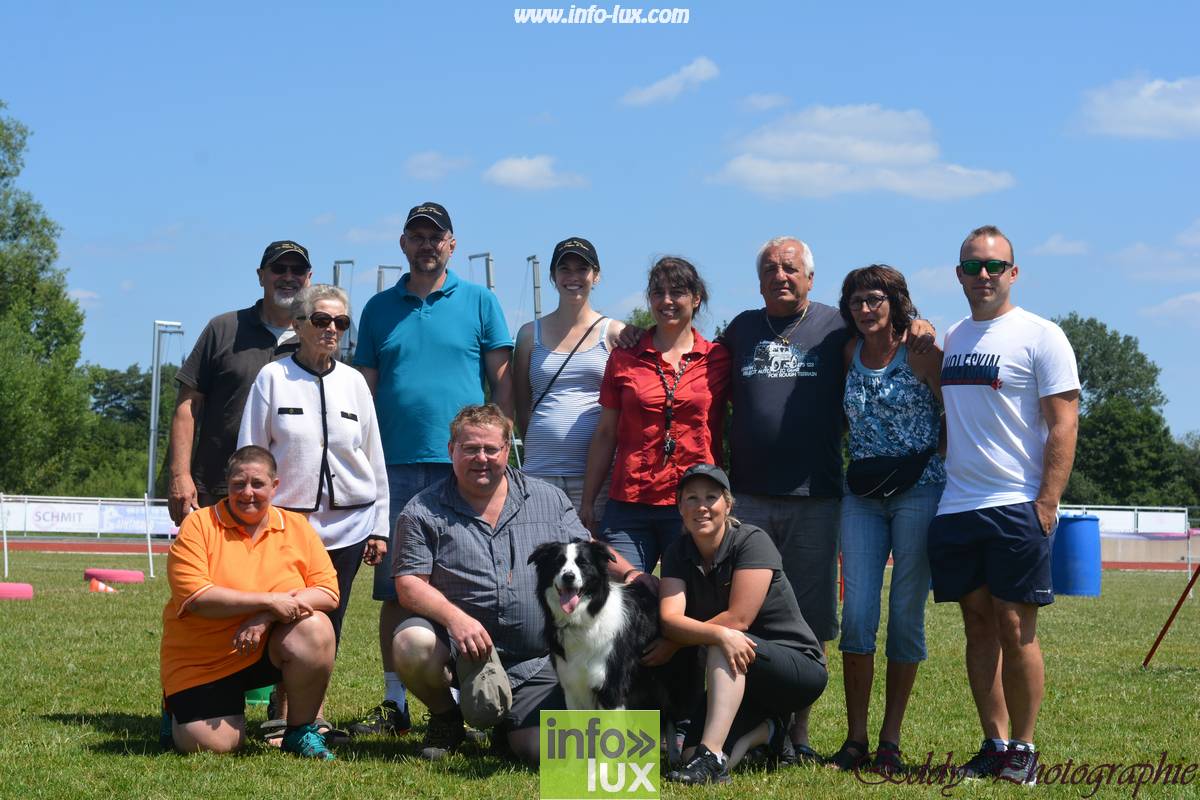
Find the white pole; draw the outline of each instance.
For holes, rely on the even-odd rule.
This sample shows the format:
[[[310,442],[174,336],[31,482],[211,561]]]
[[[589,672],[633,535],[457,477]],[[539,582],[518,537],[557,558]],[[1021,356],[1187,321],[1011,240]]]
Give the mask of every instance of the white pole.
[[[3,541],[3,549],[4,577],[7,578],[9,573],[8,550],[7,527],[7,512],[4,505],[4,496],[0,492],[0,531],[2,531]]]
[[[539,261],[537,255],[531,255],[527,259],[531,266],[533,297],[534,319],[540,319],[541,315],[541,288],[539,268]]]
[[[146,539],[149,573],[151,578],[155,578],[153,559],[151,532],[150,509],[150,499],[147,492],[144,496],[144,515]]]
[[[184,334],[181,322],[155,320],[153,327],[152,385],[150,403],[150,421],[147,474],[147,492],[152,498],[154,494],[154,485],[157,457],[157,441],[159,418],[159,401],[161,389],[160,381],[161,339],[162,334]]]

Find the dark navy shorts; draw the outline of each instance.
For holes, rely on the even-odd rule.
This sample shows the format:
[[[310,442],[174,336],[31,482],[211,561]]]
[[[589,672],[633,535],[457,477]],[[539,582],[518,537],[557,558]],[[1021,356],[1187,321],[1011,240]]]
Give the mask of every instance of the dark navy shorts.
[[[992,596],[1011,602],[1044,606],[1052,603],[1051,553],[1053,538],[1043,533],[1033,502],[1020,503],[936,516],[930,525],[927,542],[935,602],[954,602],[982,586],[987,586]]]

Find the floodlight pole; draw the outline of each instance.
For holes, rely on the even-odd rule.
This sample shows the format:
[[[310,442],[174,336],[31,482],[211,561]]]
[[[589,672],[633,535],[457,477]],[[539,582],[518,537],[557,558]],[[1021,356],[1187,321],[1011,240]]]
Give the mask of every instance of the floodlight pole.
[[[157,453],[157,442],[159,419],[159,402],[161,389],[160,372],[162,336],[175,334],[183,335],[184,331],[180,322],[155,320],[153,326],[152,382],[150,404],[149,439],[147,477],[147,495],[150,499],[155,497],[154,489]]]
[[[396,265],[382,265],[382,264],[377,267],[377,284],[376,293],[382,292],[385,288],[385,273],[389,270],[396,270],[403,273],[404,267]]]
[[[493,266],[493,258],[490,252],[484,252],[475,254],[468,255],[469,262],[479,258],[485,259],[485,278],[487,288],[494,291],[495,285]]]
[[[536,255],[527,256],[527,262],[530,264],[532,277],[534,318],[539,320],[541,316],[541,288],[539,266],[539,261]]]
[[[354,260],[335,260],[333,263],[333,286],[343,287],[342,274],[343,271],[348,265],[351,275],[350,284],[353,280],[354,264]]]

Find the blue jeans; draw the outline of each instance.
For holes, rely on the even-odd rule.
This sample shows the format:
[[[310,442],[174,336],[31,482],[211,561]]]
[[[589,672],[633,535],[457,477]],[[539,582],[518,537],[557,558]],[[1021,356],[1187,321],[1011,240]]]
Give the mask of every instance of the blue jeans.
[[[873,654],[876,649],[876,636],[880,619],[884,570],[890,553],[894,562],[888,600],[889,612],[886,652],[888,660],[914,664],[927,658],[924,627],[925,606],[930,587],[930,570],[926,543],[929,525],[935,515],[944,484],[937,483],[917,486],[888,499],[867,499],[848,493],[843,497],[841,511],[841,543],[843,562],[844,594],[840,651],[854,654]]]
[[[653,572],[666,548],[680,536],[683,529],[682,519],[675,505],[661,506],[620,501],[609,498],[600,526],[599,540],[606,542],[635,567],[645,572]]]
[[[397,599],[393,574],[393,557],[398,548],[395,539],[396,522],[405,505],[419,492],[453,474],[450,463],[417,463],[413,464],[387,464],[387,473],[389,484],[389,528],[390,536],[388,556],[374,568],[373,600],[393,601]]]

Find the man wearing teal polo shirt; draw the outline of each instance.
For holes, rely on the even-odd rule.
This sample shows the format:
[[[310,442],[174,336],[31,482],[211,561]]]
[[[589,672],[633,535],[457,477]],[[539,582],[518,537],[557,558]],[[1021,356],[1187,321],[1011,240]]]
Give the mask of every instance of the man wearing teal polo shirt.
[[[414,494],[452,474],[448,455],[449,423],[463,406],[484,403],[483,379],[488,381],[492,399],[511,419],[514,410],[509,360],[513,343],[497,298],[487,288],[462,280],[447,267],[456,243],[450,218],[442,205],[426,201],[410,210],[399,242],[411,269],[393,287],[372,297],[363,310],[354,362],[363,374],[374,395],[388,473],[390,492],[390,530],[394,532],[396,519]],[[376,566],[373,597],[382,601],[380,616],[380,647],[387,697],[366,719],[349,727],[352,734],[403,734],[411,727],[404,689],[392,666],[392,635],[404,616],[396,599],[390,556]],[[389,544],[381,541],[372,543],[382,552]]]

